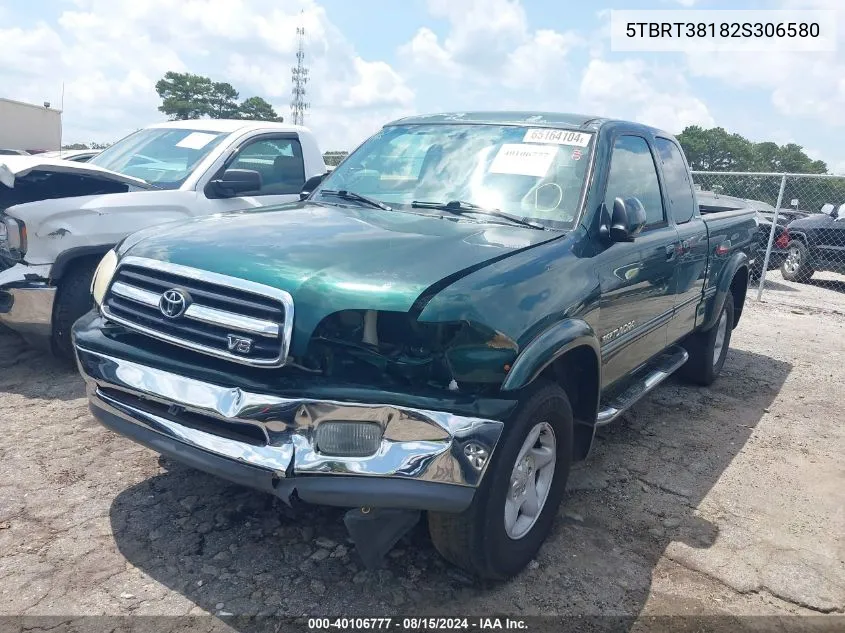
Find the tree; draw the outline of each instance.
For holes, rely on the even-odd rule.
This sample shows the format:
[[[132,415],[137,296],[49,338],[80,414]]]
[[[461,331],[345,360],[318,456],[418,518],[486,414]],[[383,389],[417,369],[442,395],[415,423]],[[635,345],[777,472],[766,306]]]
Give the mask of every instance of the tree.
[[[163,78],[156,83],[156,90],[163,102],[158,109],[169,116],[172,120],[199,119],[205,117],[220,119],[235,118],[283,122],[283,118],[277,115],[272,106],[260,96],[251,97],[238,104],[239,92],[228,82],[215,82],[210,78],[194,74],[168,71]]]
[[[782,146],[770,141],[753,142],[737,134],[730,134],[722,128],[704,129],[698,126],[689,126],[678,137],[692,169],[707,172],[719,172],[723,171],[806,174],[827,174],[827,165],[822,161],[809,158],[801,146],[791,143]],[[779,177],[752,175],[722,177],[716,174],[697,174],[694,181],[706,190],[717,190],[726,195],[762,201],[774,205],[777,201],[781,181]],[[782,205],[787,207],[792,199],[798,199],[800,208],[816,210],[826,202],[839,204],[838,200],[845,200],[845,182],[814,179],[788,178],[783,193]]]
[[[239,118],[244,119],[283,122],[283,117],[278,116],[270,103],[258,96],[253,96],[243,101],[239,108]]]
[[[827,173],[827,167],[824,162],[810,159],[799,145],[791,144],[781,146],[773,142],[752,142],[738,134],[730,134],[721,127],[704,129],[698,126],[688,126],[678,137],[692,169],[706,171],[741,171],[807,173]]]
[[[239,94],[231,84],[223,82],[214,82],[212,86],[211,90],[208,96],[208,107],[206,113],[210,118],[223,119],[238,118],[239,106],[237,102]]]
[[[180,73],[168,71],[163,78],[157,82],[155,87],[157,92],[162,99],[162,104],[158,109],[174,120],[198,119],[210,112],[210,97],[215,87],[210,78],[188,73]]]

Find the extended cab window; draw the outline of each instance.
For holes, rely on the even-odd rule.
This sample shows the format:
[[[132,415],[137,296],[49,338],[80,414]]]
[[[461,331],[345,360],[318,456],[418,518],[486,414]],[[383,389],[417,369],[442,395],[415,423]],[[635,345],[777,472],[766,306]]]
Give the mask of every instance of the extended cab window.
[[[608,210],[612,210],[614,200],[618,197],[624,198],[635,197],[644,205],[647,218],[647,226],[653,226],[665,222],[665,216],[656,168],[650,149],[645,139],[640,136],[619,136],[614,145],[607,185],[605,200]]]
[[[267,138],[254,141],[243,148],[232,163],[228,165],[228,169],[246,169],[256,171],[262,176],[262,186],[260,190],[246,195],[297,194],[305,183],[305,171],[301,146],[296,138]]]
[[[661,160],[666,188],[666,194],[669,201],[672,215],[677,225],[688,222],[693,217],[695,209],[695,199],[689,173],[680,148],[672,140],[657,137],[655,145]]]

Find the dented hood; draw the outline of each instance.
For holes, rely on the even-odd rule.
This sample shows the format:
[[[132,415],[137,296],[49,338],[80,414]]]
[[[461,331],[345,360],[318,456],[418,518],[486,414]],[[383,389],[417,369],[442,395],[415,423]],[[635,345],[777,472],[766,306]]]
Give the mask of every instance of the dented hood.
[[[14,188],[16,181],[32,175],[55,173],[66,173],[96,178],[101,180],[126,184],[144,188],[152,188],[146,181],[85,163],[78,163],[57,158],[41,157],[37,155],[29,156],[0,156],[0,184],[7,188]],[[4,188],[0,186],[0,196]]]
[[[433,212],[429,215],[305,202],[267,209],[205,217],[163,229],[142,231],[128,238],[121,248],[121,256],[137,256],[196,268],[266,284],[289,292],[297,305],[297,327],[311,327],[326,314],[343,309],[410,310],[417,298],[432,286],[438,287],[491,262],[563,235],[559,232],[538,230],[490,221],[478,222]]]

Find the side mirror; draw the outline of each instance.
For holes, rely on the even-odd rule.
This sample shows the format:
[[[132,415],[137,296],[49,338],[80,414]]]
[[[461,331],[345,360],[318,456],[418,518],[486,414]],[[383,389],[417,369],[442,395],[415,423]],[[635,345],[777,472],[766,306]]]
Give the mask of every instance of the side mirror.
[[[614,200],[610,223],[609,237],[612,242],[632,242],[645,226],[647,221],[646,213],[642,204],[638,199],[633,197],[625,199],[619,197]]]
[[[837,211],[831,214],[836,221],[845,221],[845,204],[843,204],[838,207]]]
[[[833,204],[827,204],[823,205],[820,210],[821,213],[833,216],[834,218],[836,215],[835,208]]]
[[[312,192],[321,184],[324,179],[331,171],[326,172],[309,178],[304,184],[299,194],[300,200],[304,200],[309,197]]]
[[[262,179],[261,175],[258,171],[245,169],[227,169],[220,178],[212,181],[211,183],[219,194],[225,197],[229,197],[248,192],[259,191],[262,186]]]

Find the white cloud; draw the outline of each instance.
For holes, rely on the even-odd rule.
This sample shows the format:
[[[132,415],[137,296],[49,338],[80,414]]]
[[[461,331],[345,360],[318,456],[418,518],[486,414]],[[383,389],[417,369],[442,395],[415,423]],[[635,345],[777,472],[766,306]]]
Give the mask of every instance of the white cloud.
[[[531,30],[522,4],[517,0],[428,0],[429,13],[434,17],[445,19],[449,26],[448,34],[441,40],[429,27],[421,27],[411,40],[398,50],[410,76],[427,76],[459,82],[464,90],[495,86],[509,90],[532,89],[539,92],[564,81],[567,58],[573,49],[586,43],[582,37],[572,32],[559,32],[551,29]]]
[[[685,127],[692,124],[708,127],[715,125],[715,121],[703,101],[693,95],[682,75],[665,68],[656,68],[639,59],[632,59],[619,62],[612,62],[600,59],[592,59],[583,74],[579,94],[581,106],[598,114],[629,119],[664,129],[671,133],[679,133]]]
[[[359,142],[356,119],[364,109],[388,119],[393,113],[405,113],[414,100],[414,92],[385,60],[364,60],[330,21],[322,7],[310,0],[73,0],[52,25],[41,23],[27,29],[0,26],[0,39],[4,44],[4,63],[0,71],[0,82],[6,90],[4,96],[39,103],[47,99],[58,105],[63,81],[65,86],[65,141],[111,141],[164,116],[156,110],[160,102],[153,85],[169,70],[194,72],[234,84],[242,98],[259,94],[275,104],[279,114],[289,117],[290,69],[295,62],[296,26],[305,25],[307,62],[313,79],[308,85],[313,120],[321,123],[321,142],[330,148]]]

